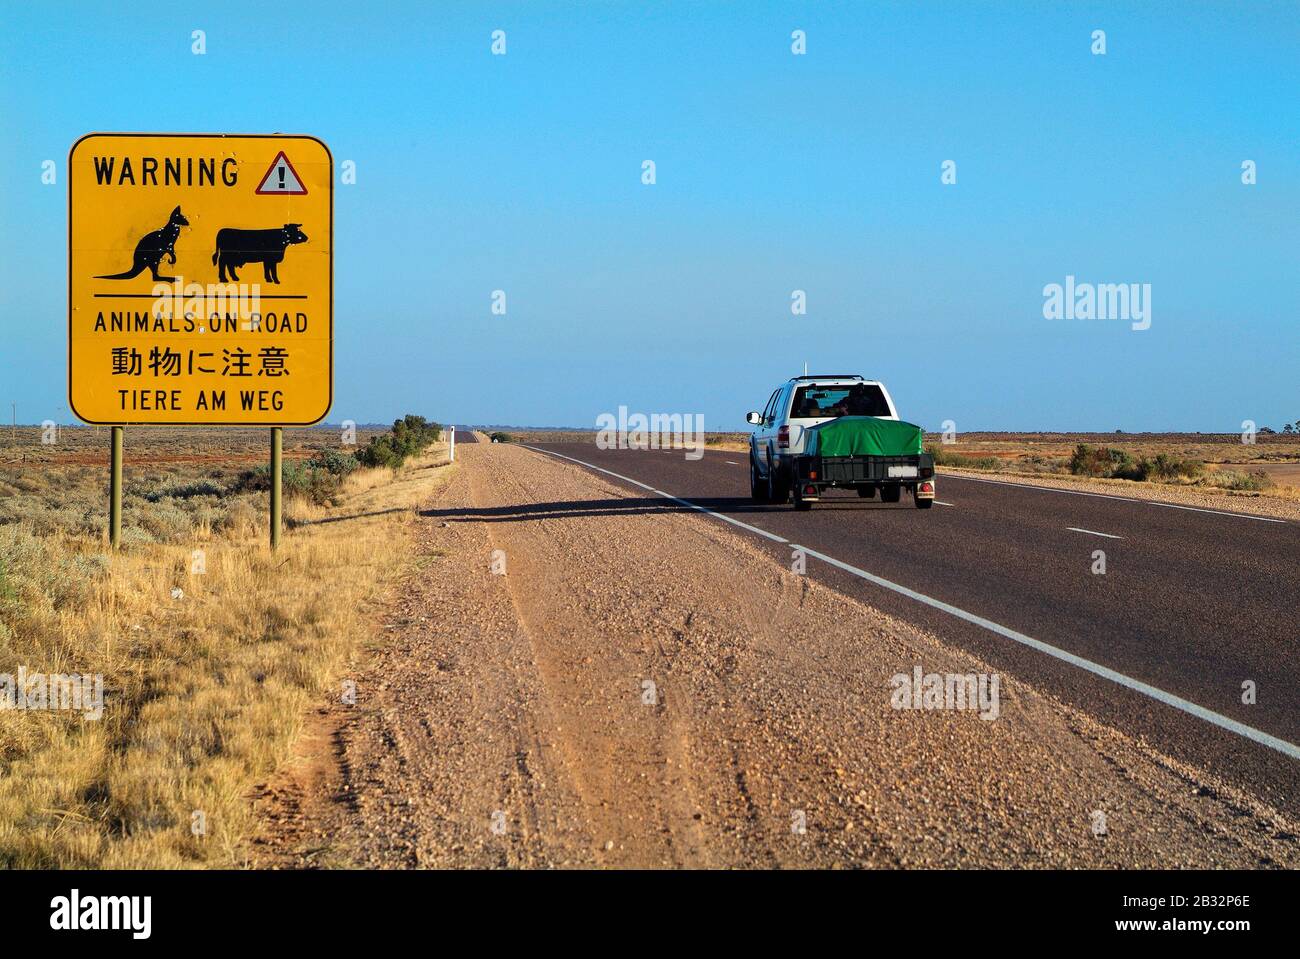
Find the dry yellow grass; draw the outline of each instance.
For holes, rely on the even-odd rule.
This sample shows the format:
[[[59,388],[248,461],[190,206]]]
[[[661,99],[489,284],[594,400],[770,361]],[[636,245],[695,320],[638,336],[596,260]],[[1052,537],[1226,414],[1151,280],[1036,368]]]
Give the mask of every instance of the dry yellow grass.
[[[266,546],[266,530],[252,518],[215,534],[200,524],[195,543],[140,543],[105,561],[102,541],[90,535],[58,534],[36,537],[20,525],[0,526],[9,556],[23,556],[28,579],[0,577],[0,671],[103,674],[106,705],[97,722],[68,711],[0,710],[0,867],[27,868],[239,866],[241,845],[252,825],[247,793],[288,756],[308,704],[332,693],[343,666],[371,633],[367,615],[373,600],[406,568],[414,510],[446,477],[446,446],[441,444],[399,471],[359,471],[346,479],[338,507],[286,503],[287,531],[275,555]],[[195,549],[202,550],[206,572],[191,573]],[[195,834],[196,813],[202,815],[204,831]]]

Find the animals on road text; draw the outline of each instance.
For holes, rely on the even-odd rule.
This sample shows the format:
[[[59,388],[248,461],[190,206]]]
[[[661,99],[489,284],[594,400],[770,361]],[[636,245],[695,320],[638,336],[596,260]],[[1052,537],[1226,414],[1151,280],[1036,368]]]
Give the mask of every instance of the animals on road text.
[[[176,257],[174,246],[182,226],[188,226],[189,222],[183,215],[179,206],[173,210],[167,223],[163,228],[148,233],[138,241],[134,251],[132,269],[118,274],[97,276],[96,279],[119,280],[132,279],[148,268],[154,281],[174,282],[176,277],[159,275],[158,268],[164,255],[168,256],[170,264],[175,265]]]
[[[262,262],[264,269],[265,281],[279,284],[278,265],[283,259],[287,246],[307,242],[308,238],[300,229],[301,224],[289,223],[278,229],[250,230],[223,228],[216,234],[216,249],[212,257],[212,263],[218,265],[220,281],[225,282],[239,280],[235,270],[251,262]]]

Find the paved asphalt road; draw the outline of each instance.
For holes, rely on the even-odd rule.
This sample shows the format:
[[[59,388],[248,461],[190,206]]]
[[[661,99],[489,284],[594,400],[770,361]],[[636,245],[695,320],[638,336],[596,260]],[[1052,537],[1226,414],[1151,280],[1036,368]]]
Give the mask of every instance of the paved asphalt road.
[[[581,460],[787,540],[784,544],[735,526],[789,566],[794,543],[1084,659],[1283,741],[1293,754],[1300,741],[1300,686],[1295,609],[1300,592],[1300,525],[940,474],[936,507],[917,511],[907,495],[897,506],[835,493],[806,512],[750,502],[746,454],[710,451],[694,462],[679,451],[598,450],[593,444],[541,444],[535,448]],[[1291,812],[1300,812],[1300,760],[1081,667],[1005,637],[992,629],[874,583],[810,555],[806,572],[821,582],[927,628],[1002,669],[1179,758],[1193,762]],[[651,508],[622,498],[596,504],[595,509],[646,512],[690,507],[660,498]],[[1249,679],[1257,685],[1257,704],[1242,704],[1242,684]],[[1106,552],[1106,574],[1093,574],[1095,549]],[[645,490],[609,477],[641,496]],[[553,504],[556,513],[578,504]]]
[[[475,443],[479,442],[472,430],[456,428],[454,431],[454,438],[456,443]]]

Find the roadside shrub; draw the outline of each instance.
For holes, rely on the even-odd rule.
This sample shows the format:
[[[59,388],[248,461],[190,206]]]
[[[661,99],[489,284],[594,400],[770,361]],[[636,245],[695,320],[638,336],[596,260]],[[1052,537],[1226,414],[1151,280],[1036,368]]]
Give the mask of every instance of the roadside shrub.
[[[1162,452],[1151,458],[1143,457],[1136,460],[1126,451],[1118,449],[1079,444],[1070,460],[1069,467],[1071,473],[1086,476],[1123,479],[1140,482],[1150,481],[1167,482],[1183,479],[1194,479],[1201,475],[1204,469],[1203,462]]]
[[[1031,454],[1020,461],[1021,469],[1036,473],[1057,474],[1066,472],[1068,468],[1068,459],[1064,457],[1035,454]]]
[[[222,531],[236,535],[246,535],[256,528],[261,520],[256,508],[246,499],[235,499],[227,508],[218,525]]]
[[[142,493],[143,497],[151,502],[158,502],[165,498],[177,498],[186,499],[197,496],[221,496],[225,490],[219,485],[207,480],[198,481],[165,487]]]
[[[287,461],[282,464],[281,483],[285,498],[302,498],[319,505],[332,505],[344,478],[359,467],[359,456],[327,448],[318,451],[309,459],[301,461]],[[234,491],[260,493],[270,491],[270,465],[261,465],[245,472],[235,484]]]
[[[514,438],[508,433],[498,431],[491,433],[489,438],[491,442],[506,443],[513,442]]]
[[[358,451],[356,455],[357,460],[363,465],[371,468],[388,467],[395,468],[400,465],[404,458],[396,448],[393,436],[389,433],[372,438],[367,446]]]
[[[89,597],[107,567],[103,556],[70,553],[48,536],[39,536],[28,526],[16,524],[0,527],[0,639],[6,639],[36,620],[50,617],[59,609],[80,606]]]
[[[106,504],[98,497],[91,503],[78,501],[64,505],[53,504],[16,496],[9,499],[0,498],[0,525],[26,523],[37,535],[48,535],[61,531],[96,535],[101,532],[106,522]]]
[[[313,465],[312,460],[291,464],[284,464],[283,469],[282,487],[286,498],[299,497],[319,505],[327,505],[331,503],[341,481],[338,475]]]
[[[126,524],[125,519],[121,534],[121,545],[126,548],[155,544],[159,541],[147,530],[139,526]]]
[[[1262,470],[1250,471],[1217,470],[1206,475],[1205,480],[1208,485],[1229,490],[1251,491],[1258,492],[1269,488],[1274,485],[1270,477]]]
[[[192,536],[194,526],[192,516],[174,500],[166,500],[147,505],[143,498],[129,497],[123,503],[123,526],[136,527],[148,533],[153,542],[173,542],[188,539]]]
[[[360,466],[356,456],[350,453],[343,453],[333,448],[328,448],[318,451],[307,463],[308,468],[322,470],[334,476],[343,477],[348,475]]]
[[[409,414],[395,422],[390,432],[373,438],[367,446],[358,451],[355,457],[360,464],[372,468],[385,466],[396,469],[410,457],[416,455],[441,438],[441,425],[431,423],[421,416]]]
[[[1124,474],[1132,474],[1136,468],[1131,456],[1125,450],[1103,447],[1095,447],[1089,444],[1078,444],[1070,460],[1069,469],[1072,474],[1095,477],[1119,477],[1124,478]]]
[[[1145,473],[1144,478],[1165,481],[1180,479],[1194,479],[1204,472],[1204,463],[1194,459],[1183,459],[1170,454],[1160,453],[1152,459],[1141,460]]]
[[[282,466],[282,487],[285,498],[301,498],[318,505],[333,505],[345,478],[361,467],[398,466],[413,452],[421,450],[440,435],[440,429],[434,426],[432,432],[422,417],[408,417],[394,424],[394,431],[372,439],[369,445],[354,454],[327,447],[318,450],[307,460],[284,462]],[[233,489],[238,492],[262,493],[270,490],[270,470],[268,465],[260,465],[240,476]],[[233,526],[240,526],[245,520],[242,516],[233,521]]]
[[[1143,459],[1135,461],[1126,453],[1123,459],[1114,464],[1109,475],[1111,478],[1142,482],[1148,480],[1148,471],[1149,465],[1147,460]]]

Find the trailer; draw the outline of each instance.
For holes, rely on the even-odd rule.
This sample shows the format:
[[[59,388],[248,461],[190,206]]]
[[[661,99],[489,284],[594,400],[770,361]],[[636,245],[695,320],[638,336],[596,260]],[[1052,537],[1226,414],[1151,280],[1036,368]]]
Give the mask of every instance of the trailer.
[[[934,457],[924,451],[922,427],[900,421],[868,416],[842,416],[807,429],[802,453],[793,457],[791,472],[793,504],[796,509],[808,510],[828,488],[854,489],[863,498],[879,497],[883,503],[899,503],[905,490],[911,494],[916,508],[931,508],[935,495]]]

